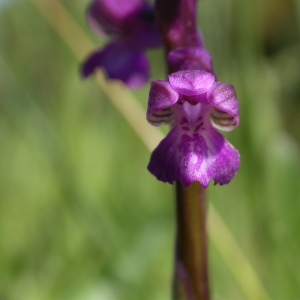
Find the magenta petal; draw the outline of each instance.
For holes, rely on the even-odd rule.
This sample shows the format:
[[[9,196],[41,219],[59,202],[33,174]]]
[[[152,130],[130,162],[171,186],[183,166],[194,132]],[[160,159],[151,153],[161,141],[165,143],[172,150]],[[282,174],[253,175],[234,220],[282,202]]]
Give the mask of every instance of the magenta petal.
[[[169,53],[167,58],[169,63],[177,70],[185,70],[189,69],[205,71],[214,74],[212,59],[209,53],[205,49],[201,48],[179,48],[174,50]]]
[[[210,180],[214,180],[216,184],[226,184],[230,182],[237,172],[240,166],[240,157],[238,151],[231,146],[222,135],[212,128],[205,132],[203,136],[197,133],[192,136],[183,133],[175,126],[164,140],[158,146],[153,152],[148,167],[149,171],[160,181],[172,183],[178,179],[185,187],[197,181],[206,188],[209,184]]]
[[[151,85],[149,95],[148,106],[147,115],[148,115],[152,114],[169,107],[176,103],[178,101],[179,95],[176,91],[173,90],[168,81],[164,80],[159,80],[151,82]]]
[[[182,94],[188,96],[198,95],[207,92],[212,86],[215,80],[215,76],[212,74],[204,71],[198,70],[183,70],[169,75],[169,81],[173,89]]]
[[[95,0],[90,7],[88,14],[88,21],[92,28],[97,33],[104,31],[109,34],[121,34],[129,31],[137,25],[141,23],[139,14],[144,10],[147,10],[149,6],[144,0]]]
[[[231,181],[238,171],[240,167],[240,155],[238,151],[227,141],[225,139],[225,142],[220,152],[216,158],[212,171],[215,174],[214,179],[215,184],[221,184],[219,185],[227,184]]]
[[[153,125],[156,126],[163,124],[171,123],[173,119],[173,112],[169,108],[177,102],[179,98],[179,94],[173,90],[168,81],[164,80],[158,80],[152,82],[149,94],[147,117],[148,122]]]
[[[227,84],[218,82],[213,85],[213,86],[209,91],[207,97],[210,104],[214,106],[214,110],[212,112],[211,116],[213,125],[218,129],[228,131],[232,130],[238,126],[239,122],[239,114],[240,108],[235,89],[231,84]]]
[[[131,48],[127,45],[121,42],[115,42],[110,44],[103,49],[91,55],[84,64],[82,70],[83,76],[86,77],[92,74],[96,68],[102,68],[106,70],[107,76],[111,79],[117,79],[123,81],[128,87],[133,88],[141,88],[145,84],[146,84],[150,76],[149,71],[149,66],[148,61],[146,57],[143,52]]]
[[[141,30],[136,31],[134,35],[132,35],[130,40],[133,45],[137,45],[135,46],[143,49],[152,48],[162,46],[162,40],[161,35],[155,23],[151,24],[148,24]]]
[[[159,180],[173,184],[175,180],[179,180],[181,171],[181,164],[178,164],[178,162],[181,163],[181,156],[179,152],[178,139],[178,132],[174,127],[166,137],[166,138],[162,140],[155,150],[152,153],[148,166],[148,170]]]

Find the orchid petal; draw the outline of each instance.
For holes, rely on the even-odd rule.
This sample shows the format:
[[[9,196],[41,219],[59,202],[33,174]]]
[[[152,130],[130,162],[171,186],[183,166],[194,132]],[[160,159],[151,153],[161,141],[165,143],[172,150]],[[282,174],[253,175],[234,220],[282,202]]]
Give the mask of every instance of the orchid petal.
[[[102,50],[96,52],[90,56],[84,64],[82,70],[83,76],[87,77],[93,73],[96,68],[101,68],[105,69],[107,74],[110,79],[117,79],[123,81],[128,87],[133,88],[139,88],[143,86],[148,80],[150,75],[149,72],[149,66],[148,61],[146,57],[143,52],[131,48],[126,44],[118,41],[110,44]]]
[[[100,33],[105,32],[108,34],[117,34],[121,35],[122,33],[130,31],[130,27],[131,29],[140,23],[140,19],[139,14],[143,11],[148,9],[149,5],[143,0],[97,0],[92,3],[88,12],[88,21],[92,28],[96,33]]]
[[[158,80],[152,82],[149,94],[148,108],[147,113],[147,119],[149,123],[155,126],[158,126],[162,124],[170,123],[173,118],[173,113],[169,108],[173,105],[178,101],[179,95],[176,91],[173,90],[168,81],[164,80]]]
[[[158,146],[153,152],[148,167],[149,171],[161,181],[172,183],[178,179],[185,187],[197,181],[205,188],[209,185],[210,180],[214,180],[216,184],[226,184],[230,182],[237,172],[240,166],[240,159],[238,151],[231,146],[221,134],[211,127],[201,134],[197,133],[191,136],[180,130],[176,125],[167,136]]]
[[[226,131],[230,131],[237,127],[239,123],[239,113],[240,109],[235,89],[231,84],[227,84],[218,82],[213,85],[213,86],[208,93],[207,98],[210,104],[214,106],[214,108],[211,114],[211,120],[214,127],[221,130]]]
[[[215,80],[215,76],[212,74],[204,71],[198,70],[183,70],[169,75],[169,81],[173,89],[178,92],[186,96],[190,96],[202,94],[208,91],[212,86]]]
[[[147,26],[144,26],[143,30],[139,30],[133,34],[132,35],[130,39],[130,43],[136,47],[143,49],[152,48],[158,47],[162,45],[162,40],[161,35],[155,23],[151,24],[147,24]]]

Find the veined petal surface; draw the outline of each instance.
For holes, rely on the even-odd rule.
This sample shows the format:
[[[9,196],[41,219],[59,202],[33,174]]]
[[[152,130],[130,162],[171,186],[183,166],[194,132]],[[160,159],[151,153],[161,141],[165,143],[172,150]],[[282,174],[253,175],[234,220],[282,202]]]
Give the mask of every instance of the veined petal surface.
[[[231,84],[222,83],[217,81],[209,91],[207,97],[208,101],[214,108],[211,115],[211,120],[214,127],[221,130],[226,131],[230,131],[237,127],[239,123],[239,116],[240,108],[235,89]]]
[[[223,185],[229,183],[239,169],[240,165],[240,157],[238,151],[231,146],[221,134],[216,131],[213,127],[208,128],[204,132],[189,134],[180,130],[176,125],[153,152],[148,167],[149,171],[156,176],[158,180],[171,183],[178,180],[186,187],[192,183],[198,181],[204,187],[208,187],[210,180],[214,180],[215,184]]]
[[[169,75],[169,80],[170,84],[174,90],[184,95],[189,96],[199,95],[204,93],[208,91],[212,86],[215,81],[215,76],[211,73],[199,70],[184,70],[173,73]]]

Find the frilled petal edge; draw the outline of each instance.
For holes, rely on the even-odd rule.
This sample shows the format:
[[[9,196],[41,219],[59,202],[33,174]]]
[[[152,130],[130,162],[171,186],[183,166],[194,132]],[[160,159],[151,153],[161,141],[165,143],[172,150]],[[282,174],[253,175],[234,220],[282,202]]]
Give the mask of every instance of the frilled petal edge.
[[[145,54],[141,51],[130,48],[128,45],[118,41],[111,43],[103,49],[100,50],[92,54],[86,61],[83,65],[82,69],[82,73],[84,77],[88,77],[94,72],[96,68],[102,68],[106,70],[107,76],[111,79],[116,79],[120,80],[130,88],[140,88],[144,86],[147,82],[150,76],[149,65],[148,60]]]
[[[240,165],[240,157],[238,151],[218,132],[212,126],[203,136],[197,133],[191,136],[180,132],[178,128],[174,127],[164,140],[163,140],[153,152],[148,167],[149,171],[161,181],[171,183],[178,180],[186,187],[192,183],[198,181],[204,188],[208,187],[210,180],[214,180],[215,184],[223,185],[229,183],[233,178],[239,169]]]

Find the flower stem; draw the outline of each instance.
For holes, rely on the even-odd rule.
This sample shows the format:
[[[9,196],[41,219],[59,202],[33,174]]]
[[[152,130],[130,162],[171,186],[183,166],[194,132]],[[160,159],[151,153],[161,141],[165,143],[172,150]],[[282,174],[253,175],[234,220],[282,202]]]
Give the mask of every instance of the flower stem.
[[[206,193],[204,188],[197,182],[192,184],[186,188],[179,182],[176,183],[176,207],[177,227],[175,269],[173,291],[173,300],[210,300],[209,290],[207,248],[206,219]],[[165,44],[166,54],[174,49],[184,47],[203,47],[203,42],[197,28],[197,20],[196,16],[197,8],[197,0],[156,0],[156,15],[158,24]],[[167,65],[169,73],[176,72],[170,65]]]
[[[156,0],[156,14],[157,22],[161,32],[164,41],[165,47],[167,53],[177,48],[186,47],[203,47],[203,42],[199,33],[197,29],[197,20],[196,16],[197,10],[197,4],[198,0]]]
[[[177,227],[176,250],[175,275],[174,277],[173,296],[173,300],[210,300],[209,291],[208,269],[207,248],[206,217],[206,193],[204,188],[197,182],[192,184],[186,188],[181,185],[178,181],[176,184],[176,203]]]

